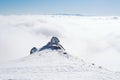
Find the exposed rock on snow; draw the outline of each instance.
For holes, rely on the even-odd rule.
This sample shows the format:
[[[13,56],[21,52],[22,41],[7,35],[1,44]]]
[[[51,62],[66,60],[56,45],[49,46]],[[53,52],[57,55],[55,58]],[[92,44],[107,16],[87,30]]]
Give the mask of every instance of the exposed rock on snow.
[[[30,52],[30,54],[32,54],[38,51],[38,52],[44,50],[48,49],[55,50],[60,50],[64,51],[65,49],[58,43],[60,42],[58,38],[56,37],[52,37],[50,42],[49,42],[44,46],[38,50],[37,49],[36,47],[33,47]]]

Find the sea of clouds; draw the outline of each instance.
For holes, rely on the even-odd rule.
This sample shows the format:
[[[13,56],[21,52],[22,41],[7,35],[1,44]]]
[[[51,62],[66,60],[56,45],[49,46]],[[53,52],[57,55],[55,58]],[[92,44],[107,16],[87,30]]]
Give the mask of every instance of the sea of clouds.
[[[85,61],[96,64],[115,71],[120,71],[120,22],[120,17],[108,16],[101,17],[99,16],[93,16],[95,17],[89,16],[78,16],[50,15],[10,15],[4,16],[6,15],[0,15],[0,62],[2,62],[21,58],[29,55],[30,51],[31,48],[35,46],[39,48],[43,46],[49,41],[52,36],[56,36],[60,39],[61,43],[66,50],[69,54],[73,55],[85,60]]]

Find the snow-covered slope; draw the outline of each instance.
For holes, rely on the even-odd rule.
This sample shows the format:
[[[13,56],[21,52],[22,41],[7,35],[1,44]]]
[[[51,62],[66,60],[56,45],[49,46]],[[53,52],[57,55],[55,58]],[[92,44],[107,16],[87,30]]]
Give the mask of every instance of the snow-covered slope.
[[[93,64],[87,63],[80,59],[76,58],[72,56],[67,53],[67,55],[64,51],[54,50],[42,50],[44,51],[37,52],[21,59],[20,59],[6,63],[0,65],[0,80],[119,80],[120,78],[120,73],[118,73],[112,72],[99,66],[97,66]]]

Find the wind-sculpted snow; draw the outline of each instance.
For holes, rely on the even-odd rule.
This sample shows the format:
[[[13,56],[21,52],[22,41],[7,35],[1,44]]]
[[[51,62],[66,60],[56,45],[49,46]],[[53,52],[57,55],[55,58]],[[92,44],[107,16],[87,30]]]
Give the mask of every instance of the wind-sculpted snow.
[[[45,50],[38,53],[30,55],[21,59],[15,60],[7,63],[1,64],[0,69],[0,79],[3,80],[119,80],[120,78],[120,73],[118,73],[112,72],[108,70],[98,66],[94,65],[90,63],[87,63],[81,59],[76,58],[68,54],[69,53],[65,54],[63,53],[65,52],[59,51]]]

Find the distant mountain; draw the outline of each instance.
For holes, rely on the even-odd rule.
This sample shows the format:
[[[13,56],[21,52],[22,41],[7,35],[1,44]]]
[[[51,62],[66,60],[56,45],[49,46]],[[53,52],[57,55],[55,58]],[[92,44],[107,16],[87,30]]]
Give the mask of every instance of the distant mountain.
[[[68,14],[64,13],[66,14],[54,14],[57,15],[61,15],[72,16],[85,16],[81,14]]]

